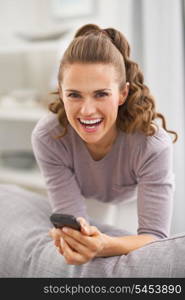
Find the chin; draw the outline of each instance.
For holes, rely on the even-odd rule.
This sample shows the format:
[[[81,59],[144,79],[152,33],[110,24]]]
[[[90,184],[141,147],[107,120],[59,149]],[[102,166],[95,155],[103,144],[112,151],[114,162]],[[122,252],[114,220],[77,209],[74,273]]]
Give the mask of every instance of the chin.
[[[96,136],[97,137],[93,136],[87,136],[80,134],[79,133],[80,136],[86,143],[91,144],[98,143],[96,142],[100,141],[101,138],[99,136],[99,138]]]

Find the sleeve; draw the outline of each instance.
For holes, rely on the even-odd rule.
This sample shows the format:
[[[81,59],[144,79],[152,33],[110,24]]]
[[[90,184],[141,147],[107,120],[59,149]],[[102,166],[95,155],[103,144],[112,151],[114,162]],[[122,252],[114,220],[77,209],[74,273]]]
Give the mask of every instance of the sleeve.
[[[47,140],[41,137],[37,137],[33,132],[31,138],[33,151],[38,165],[42,175],[43,175],[46,185],[48,195],[53,213],[71,214],[77,217],[81,216],[89,220],[86,212],[85,199],[81,193],[80,188],[76,180],[74,171],[69,166],[70,155],[65,148],[62,143],[58,144],[57,145],[57,141],[51,138],[47,138]]]
[[[149,142],[142,146],[140,148],[137,158],[137,174],[136,174],[138,182],[138,202],[137,206],[138,214],[138,234],[151,234],[156,236],[159,238],[165,238],[169,236],[172,213],[174,188],[174,176],[172,168],[172,163],[173,153],[172,142],[165,143],[162,141],[157,140],[154,144]],[[150,141],[156,137],[149,137]]]

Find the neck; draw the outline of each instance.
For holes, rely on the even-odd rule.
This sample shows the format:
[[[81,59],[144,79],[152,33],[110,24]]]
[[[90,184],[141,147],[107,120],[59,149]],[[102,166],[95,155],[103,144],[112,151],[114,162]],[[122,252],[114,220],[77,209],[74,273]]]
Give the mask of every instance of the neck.
[[[96,143],[92,144],[86,143],[87,148],[95,154],[100,154],[104,155],[105,154],[109,151],[116,139],[118,134],[118,129],[116,128],[112,128],[114,129],[110,132],[112,133],[108,132],[101,140]]]

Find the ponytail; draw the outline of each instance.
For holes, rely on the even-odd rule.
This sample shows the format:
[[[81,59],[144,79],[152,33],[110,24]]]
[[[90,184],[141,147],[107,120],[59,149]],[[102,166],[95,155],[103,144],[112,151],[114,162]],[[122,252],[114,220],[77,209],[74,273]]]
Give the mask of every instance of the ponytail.
[[[112,28],[109,28],[104,30],[107,34],[113,43],[122,55],[125,63],[126,75],[126,80],[130,85],[129,93],[128,97],[126,101],[123,105],[119,107],[117,125],[123,129],[126,133],[131,133],[139,129],[147,135],[151,135],[155,134],[155,126],[158,127],[158,125],[153,122],[156,118],[160,118],[162,122],[162,127],[169,133],[173,134],[175,137],[173,143],[177,141],[178,137],[177,132],[167,129],[165,117],[160,113],[156,112],[156,108],[154,99],[150,93],[149,89],[144,83],[144,78],[143,74],[139,68],[138,64],[130,59],[130,47],[128,42],[122,33]]]

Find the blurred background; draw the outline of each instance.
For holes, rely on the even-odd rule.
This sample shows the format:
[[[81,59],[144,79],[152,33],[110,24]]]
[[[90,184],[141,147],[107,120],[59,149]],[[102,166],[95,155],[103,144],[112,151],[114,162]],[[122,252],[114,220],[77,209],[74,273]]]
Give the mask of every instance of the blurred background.
[[[0,0],[0,183],[12,183],[46,195],[44,181],[37,167],[32,151],[30,139],[31,133],[36,123],[47,111],[47,105],[52,99],[49,93],[56,88],[57,80],[57,72],[61,56],[78,28],[87,23],[95,23],[104,28],[113,27],[123,32],[131,46],[131,58],[138,62],[145,76],[145,80],[156,100],[158,110],[164,114],[167,120],[167,127],[178,132],[179,140],[174,146],[174,168],[176,185],[171,233],[185,232],[185,115],[184,64],[185,10],[184,0],[36,0]],[[121,226],[134,232],[137,227],[136,199],[131,199],[124,204],[112,205],[107,205],[87,199],[90,214],[98,220]]]

